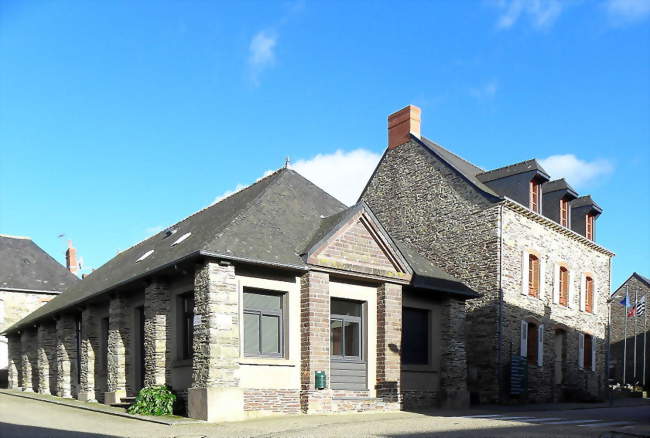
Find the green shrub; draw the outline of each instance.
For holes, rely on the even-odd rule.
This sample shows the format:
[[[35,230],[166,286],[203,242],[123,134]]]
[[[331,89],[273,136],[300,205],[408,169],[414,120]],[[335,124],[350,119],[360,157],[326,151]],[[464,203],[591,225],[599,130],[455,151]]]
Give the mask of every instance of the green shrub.
[[[149,386],[140,390],[133,405],[128,408],[128,413],[132,414],[161,416],[164,415],[173,415],[173,406],[177,396],[171,392],[169,388],[163,385],[158,386]]]

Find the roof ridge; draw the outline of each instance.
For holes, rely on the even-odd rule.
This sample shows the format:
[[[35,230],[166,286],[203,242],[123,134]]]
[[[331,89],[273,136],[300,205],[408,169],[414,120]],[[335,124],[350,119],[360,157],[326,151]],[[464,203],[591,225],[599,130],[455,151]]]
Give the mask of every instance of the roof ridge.
[[[424,138],[428,141],[434,144],[460,160],[482,171],[483,172],[485,172],[485,170],[464,158],[451,151],[438,143],[434,141],[427,138]]]
[[[17,236],[13,235],[3,234],[0,233],[0,237],[16,239],[31,240],[32,240],[31,237],[25,236]]]

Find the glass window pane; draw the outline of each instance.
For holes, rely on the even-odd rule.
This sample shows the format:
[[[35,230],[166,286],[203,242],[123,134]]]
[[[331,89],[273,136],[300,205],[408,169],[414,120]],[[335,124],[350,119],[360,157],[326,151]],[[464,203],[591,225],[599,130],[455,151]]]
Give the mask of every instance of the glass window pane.
[[[427,364],[429,351],[429,311],[424,309],[403,308],[403,327],[402,350],[402,362],[406,364]]]
[[[270,315],[262,315],[261,338],[262,343],[261,348],[262,354],[280,354],[280,319],[278,316]]]
[[[345,330],[344,328],[345,340],[345,356],[351,356],[360,357],[360,324],[356,322],[344,321]]]
[[[263,292],[255,292],[245,291],[243,299],[245,309],[270,310],[281,311],[281,295],[273,293]]]
[[[245,355],[259,355],[260,351],[259,340],[259,315],[251,313],[244,313],[244,351]]]
[[[343,322],[340,320],[331,320],[331,355],[338,356],[343,356]]]
[[[338,315],[361,316],[361,303],[346,300],[332,299],[331,302],[331,315]]]

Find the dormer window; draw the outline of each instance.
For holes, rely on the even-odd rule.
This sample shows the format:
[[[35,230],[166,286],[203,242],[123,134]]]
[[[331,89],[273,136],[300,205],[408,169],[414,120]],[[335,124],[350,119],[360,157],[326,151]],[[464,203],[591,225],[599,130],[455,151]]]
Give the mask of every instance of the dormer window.
[[[586,215],[585,236],[588,240],[593,240],[594,224],[594,215],[590,213]]]
[[[569,203],[568,199],[564,198],[560,200],[560,224],[563,226],[568,227],[569,225]]]
[[[530,180],[530,209],[536,213],[540,213],[540,201],[541,195],[540,193],[541,189],[541,185],[536,179]]]

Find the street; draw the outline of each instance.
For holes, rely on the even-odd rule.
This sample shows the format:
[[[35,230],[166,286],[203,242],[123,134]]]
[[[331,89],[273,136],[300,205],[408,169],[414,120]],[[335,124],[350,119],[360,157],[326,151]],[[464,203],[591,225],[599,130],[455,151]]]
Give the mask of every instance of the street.
[[[22,398],[0,394],[0,438],[21,437],[92,437],[179,437],[346,437],[359,436],[401,438],[446,437],[569,437],[650,436],[650,405],[626,407],[566,410],[523,411],[504,407],[494,410],[476,410],[460,412],[435,411],[420,413],[407,412],[313,416],[270,417],[224,424],[189,424],[169,426],[130,419]]]

